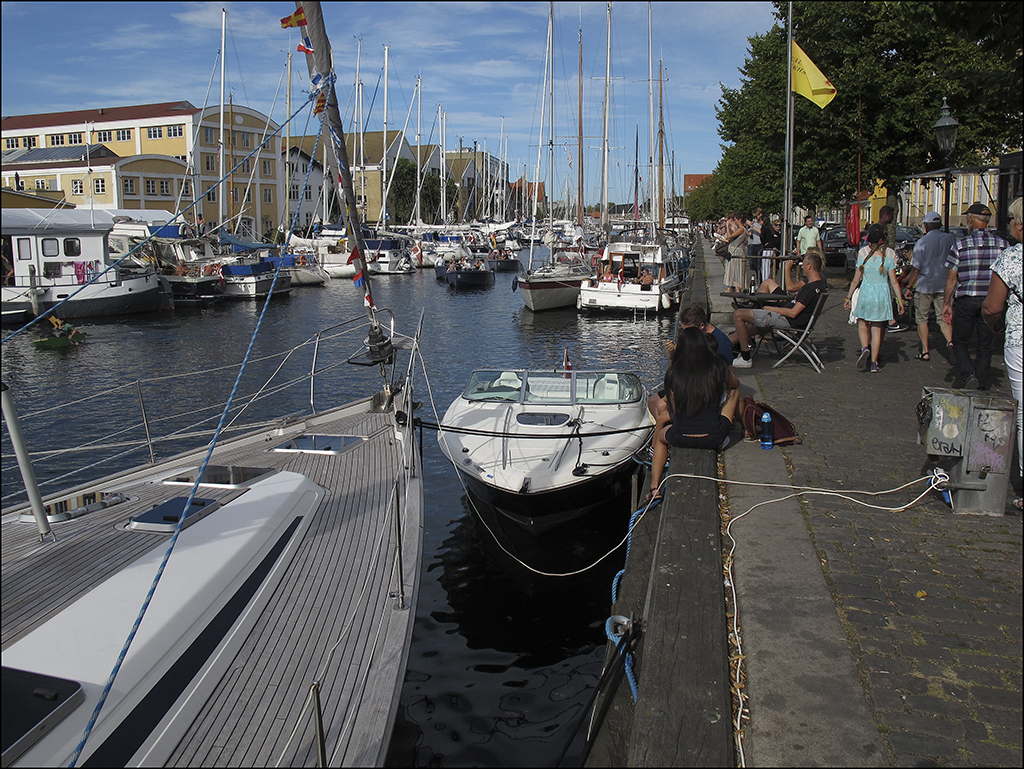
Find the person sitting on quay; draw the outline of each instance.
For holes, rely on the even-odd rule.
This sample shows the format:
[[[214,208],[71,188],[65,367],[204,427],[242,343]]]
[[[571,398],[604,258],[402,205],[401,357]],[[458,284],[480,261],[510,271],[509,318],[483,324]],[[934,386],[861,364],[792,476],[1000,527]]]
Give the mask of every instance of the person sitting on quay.
[[[732,343],[728,335],[719,328],[709,322],[708,315],[702,307],[691,305],[680,309],[677,315],[677,336],[686,329],[697,328],[712,337],[714,341],[713,348],[717,354],[728,367],[727,385],[729,389],[738,389],[740,384],[732,367],[733,358]],[[650,413],[657,419],[662,410],[667,408],[665,401],[665,391],[663,390],[650,396],[648,402]],[[663,345],[670,364],[677,347],[675,340],[667,340]]]
[[[769,306],[756,309],[742,308],[734,312],[735,331],[729,338],[739,345],[740,357],[733,360],[734,368],[752,368],[750,341],[758,329],[783,328],[804,329],[809,321],[818,298],[821,293],[826,290],[826,284],[821,274],[822,260],[819,254],[810,250],[804,257],[801,266],[805,279],[789,305]],[[777,293],[774,289],[764,293]]]
[[[660,410],[656,422],[652,461],[651,487],[647,497],[648,501],[660,497],[661,479],[668,456],[668,447],[717,449],[726,447],[739,401],[739,390],[728,387],[728,368],[712,347],[713,338],[698,328],[691,327],[681,330],[677,337],[678,344],[665,375],[664,385],[666,408]]]

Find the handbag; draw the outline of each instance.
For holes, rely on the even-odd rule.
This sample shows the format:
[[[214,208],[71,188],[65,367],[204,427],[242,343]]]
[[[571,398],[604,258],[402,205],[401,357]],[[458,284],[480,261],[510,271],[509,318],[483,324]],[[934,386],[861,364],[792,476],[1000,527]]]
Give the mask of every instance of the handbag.
[[[858,286],[854,291],[851,298],[851,308],[848,323],[851,325],[857,325],[857,317],[855,314],[859,297],[860,287]]]
[[[748,395],[743,399],[743,415],[742,419],[745,436],[758,436],[762,416],[765,412],[770,413],[774,429],[774,445],[782,445],[787,444],[794,445],[803,443],[791,421],[771,406],[759,401]]]

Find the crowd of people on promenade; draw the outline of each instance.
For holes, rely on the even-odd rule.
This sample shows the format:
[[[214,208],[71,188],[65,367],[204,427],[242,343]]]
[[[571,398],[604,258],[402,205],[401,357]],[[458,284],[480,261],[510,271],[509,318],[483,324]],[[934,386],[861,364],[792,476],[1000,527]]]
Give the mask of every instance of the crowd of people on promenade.
[[[1013,396],[1017,402],[1017,452],[1022,451],[1022,336],[1024,332],[1024,304],[1022,300],[1022,198],[1018,198],[1009,205],[1008,240],[991,230],[992,210],[985,204],[975,203],[966,210],[968,234],[960,238],[943,231],[940,214],[930,211],[924,218],[925,235],[916,242],[908,269],[901,269],[895,251],[887,241],[887,230],[895,215],[891,207],[882,207],[878,223],[867,227],[858,252],[855,272],[844,301],[851,325],[856,325],[859,343],[856,367],[863,372],[878,373],[882,370],[879,355],[887,330],[893,329],[897,318],[912,310],[920,344],[915,360],[929,362],[932,356],[930,320],[933,316],[956,370],[953,388],[986,392],[991,388],[991,358],[998,335],[1005,334],[1003,356]],[[734,311],[735,331],[730,336],[735,355],[727,369],[752,367],[751,342],[773,328],[806,329],[818,296],[824,291],[822,238],[810,215],[796,236],[796,256],[803,276],[794,278],[790,260],[780,266],[779,282],[769,277],[758,282],[750,270],[757,268],[752,258],[764,255],[764,249],[778,247],[777,230],[759,210],[746,223],[731,211],[714,229],[707,227],[704,234],[714,238],[717,252],[726,262],[724,285],[732,291],[745,291],[749,275],[758,294],[776,294],[787,301],[755,309],[741,308]],[[704,443],[717,441],[725,424],[714,425],[712,406],[721,405],[721,418],[736,416],[729,409],[725,374],[703,354],[693,353],[693,340],[686,341],[685,355],[695,355],[694,371],[686,374],[678,353],[685,348],[678,338],[665,381],[665,408],[655,402],[651,412],[667,421],[658,425],[656,445],[691,445],[695,437]],[[707,399],[709,391],[723,390],[712,405]],[[1018,498],[1013,503],[1019,511],[1024,503]],[[674,417],[681,417],[685,427],[677,426]]]

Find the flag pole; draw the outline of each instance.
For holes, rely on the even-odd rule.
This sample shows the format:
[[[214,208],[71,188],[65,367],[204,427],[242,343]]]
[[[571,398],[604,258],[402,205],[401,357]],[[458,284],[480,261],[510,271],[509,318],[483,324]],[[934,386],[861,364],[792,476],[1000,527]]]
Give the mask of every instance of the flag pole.
[[[790,226],[792,210],[793,143],[794,123],[793,70],[793,5],[791,0],[788,4],[787,71],[787,115],[785,160],[784,207],[781,231],[781,242],[782,256],[791,248],[790,239]]]

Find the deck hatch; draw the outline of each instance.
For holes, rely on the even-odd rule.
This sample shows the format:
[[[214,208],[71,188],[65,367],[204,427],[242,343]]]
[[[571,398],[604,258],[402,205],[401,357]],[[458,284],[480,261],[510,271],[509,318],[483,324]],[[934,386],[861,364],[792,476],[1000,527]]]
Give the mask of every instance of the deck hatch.
[[[274,448],[272,451],[286,453],[303,453],[333,455],[341,454],[366,441],[364,436],[338,435],[304,434]]]
[[[199,481],[199,487],[226,488],[236,489],[247,487],[256,481],[278,471],[273,468],[259,467],[209,465]],[[165,485],[195,485],[198,468],[179,475],[172,476],[162,480]]]
[[[161,533],[173,533],[177,525],[178,519],[187,500],[187,497],[176,497],[133,517],[127,527],[130,530]],[[186,528],[202,519],[218,508],[220,504],[217,500],[194,498],[187,512],[182,528]]]
[[[86,699],[81,685],[74,681],[3,666],[2,671],[2,698],[3,706],[2,729],[2,766],[9,766],[79,706]]]

